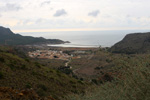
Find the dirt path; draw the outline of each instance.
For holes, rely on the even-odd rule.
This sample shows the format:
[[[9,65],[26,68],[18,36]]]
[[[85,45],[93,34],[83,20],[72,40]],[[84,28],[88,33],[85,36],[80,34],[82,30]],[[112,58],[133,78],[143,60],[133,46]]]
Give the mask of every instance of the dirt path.
[[[71,60],[72,59],[68,60],[65,64],[66,68],[68,66],[71,61]]]
[[[73,70],[73,72],[75,75],[80,68]]]
[[[92,59],[92,58],[94,55],[94,53],[93,53],[89,56],[88,60]]]

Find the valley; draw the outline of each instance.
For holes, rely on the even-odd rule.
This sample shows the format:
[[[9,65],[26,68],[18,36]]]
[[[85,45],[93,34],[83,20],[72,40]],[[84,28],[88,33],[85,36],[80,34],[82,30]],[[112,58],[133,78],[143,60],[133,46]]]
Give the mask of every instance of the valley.
[[[149,44],[149,33],[143,33],[144,35],[139,34],[127,35],[123,40],[111,47],[88,48],[82,47],[83,48],[71,47],[55,47],[44,45],[10,45],[6,44],[0,45],[0,99],[5,100],[68,100],[129,100],[147,100],[150,98],[149,94],[150,92],[150,77],[149,79],[150,71],[150,57],[148,48]],[[136,40],[140,40],[142,37],[142,41],[138,41],[138,48],[134,45]],[[130,40],[130,36],[134,38],[135,41]],[[128,41],[130,45],[128,45],[123,41]],[[125,49],[120,49],[123,47]],[[127,51],[132,51],[132,53]]]

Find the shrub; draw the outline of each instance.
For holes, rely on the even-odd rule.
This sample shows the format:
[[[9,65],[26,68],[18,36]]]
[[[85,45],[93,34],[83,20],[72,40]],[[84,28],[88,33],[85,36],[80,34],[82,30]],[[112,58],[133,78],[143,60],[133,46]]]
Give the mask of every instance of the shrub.
[[[4,77],[3,73],[1,71],[0,73],[0,79],[3,79]]]
[[[0,57],[0,62],[4,62],[6,60],[4,58]]]
[[[37,62],[35,62],[35,66],[39,68],[41,68],[41,65]]]
[[[45,96],[46,96],[46,94],[44,90],[43,89],[39,89],[37,92],[38,95],[42,97]]]
[[[107,63],[111,63],[113,61],[109,59],[106,59],[106,60]]]
[[[23,65],[22,64],[21,69],[25,70],[23,69],[26,69],[26,65]]]
[[[30,83],[27,83],[25,87],[27,88],[31,88],[32,87]]]
[[[76,84],[76,82],[72,80],[70,80],[71,85],[72,84]]]
[[[47,91],[47,87],[44,85],[43,84],[39,84],[38,87],[45,91]]]
[[[84,84],[84,82],[80,80],[78,80],[78,83],[83,84]]]
[[[15,65],[13,64],[12,64],[7,65],[9,66],[11,70],[14,70],[15,69]]]
[[[85,79],[81,78],[79,79],[82,81]]]
[[[62,72],[68,75],[73,73],[71,69],[62,69],[64,70],[59,70]]]
[[[29,62],[31,61],[27,58],[23,59],[27,62]]]
[[[98,85],[98,81],[95,79],[90,80],[93,81],[91,82],[95,84]]]
[[[96,67],[95,70],[99,70],[103,68],[100,67]]]
[[[72,73],[72,77],[76,79],[79,79],[77,75],[73,74]]]
[[[34,76],[39,74],[38,73],[34,71],[33,70],[31,74]]]

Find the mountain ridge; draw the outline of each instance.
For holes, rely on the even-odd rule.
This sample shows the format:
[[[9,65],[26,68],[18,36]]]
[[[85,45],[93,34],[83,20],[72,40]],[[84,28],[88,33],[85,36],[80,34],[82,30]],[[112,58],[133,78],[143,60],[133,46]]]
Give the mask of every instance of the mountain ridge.
[[[68,43],[68,41],[63,41],[59,39],[46,39],[42,37],[38,37],[26,36],[21,36],[23,35],[13,33],[9,28],[7,28],[0,26],[0,44],[3,45],[5,44],[10,45],[26,45],[41,44],[59,44]]]
[[[13,32],[8,28],[6,28],[2,26],[0,26],[0,35],[6,35],[13,34]]]

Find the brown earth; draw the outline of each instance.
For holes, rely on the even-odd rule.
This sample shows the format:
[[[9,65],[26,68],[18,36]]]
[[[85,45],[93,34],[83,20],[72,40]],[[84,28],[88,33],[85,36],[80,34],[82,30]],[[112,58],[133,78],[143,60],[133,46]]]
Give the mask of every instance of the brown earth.
[[[0,100],[56,100],[51,97],[46,97],[43,99],[39,97],[33,89],[20,90],[16,90],[11,88],[4,87],[0,87]]]

